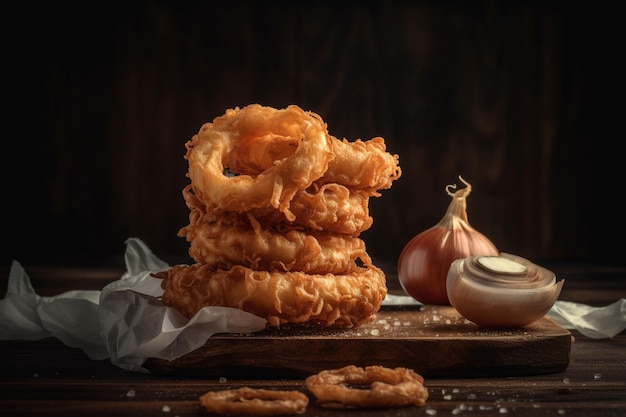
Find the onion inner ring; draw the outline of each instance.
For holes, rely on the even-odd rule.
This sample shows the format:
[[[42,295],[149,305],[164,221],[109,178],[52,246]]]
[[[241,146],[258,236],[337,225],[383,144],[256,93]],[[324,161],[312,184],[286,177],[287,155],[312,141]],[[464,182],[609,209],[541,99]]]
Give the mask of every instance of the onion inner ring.
[[[254,389],[247,387],[243,387],[238,389],[222,390],[218,391],[209,391],[198,398],[202,406],[209,412],[231,415],[251,414],[268,416],[273,415],[288,415],[303,414],[306,410],[309,400],[306,395],[298,391],[285,391],[262,389]]]
[[[306,378],[305,383],[307,387],[315,396],[319,404],[329,407],[351,407],[370,408],[397,407],[410,405],[423,406],[428,396],[428,392],[423,383],[423,378],[412,370],[400,367],[393,369],[380,366],[370,366],[363,368],[351,365],[334,370],[325,370]],[[361,388],[366,385],[369,388]]]

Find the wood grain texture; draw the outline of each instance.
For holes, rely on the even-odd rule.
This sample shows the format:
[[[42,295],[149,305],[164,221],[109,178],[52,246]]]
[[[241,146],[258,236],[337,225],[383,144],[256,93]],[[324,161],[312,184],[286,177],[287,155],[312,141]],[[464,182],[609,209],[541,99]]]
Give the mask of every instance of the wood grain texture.
[[[571,333],[545,318],[522,329],[493,330],[480,328],[464,319],[452,308],[427,306],[422,308],[383,309],[372,323],[353,329],[342,330],[297,328],[272,329],[249,335],[215,335],[203,347],[173,361],[149,359],[144,366],[156,375],[182,376],[267,378],[276,377],[301,377],[327,369],[334,369],[349,365],[365,366],[376,364],[388,367],[407,367],[429,378],[453,377],[462,378],[531,375],[560,372],[566,368],[569,362]]]
[[[624,230],[623,222],[600,228],[597,224],[612,203],[619,157],[611,138],[618,137],[616,110],[604,98],[618,92],[617,30],[613,14],[596,8],[556,2],[424,1],[263,2],[237,0],[216,4],[209,2],[110,2],[95,12],[74,6],[45,4],[32,8],[13,3],[6,12],[11,24],[5,25],[6,101],[10,103],[6,131],[17,132],[3,142],[3,206],[1,262],[7,266],[13,258],[29,265],[67,265],[71,261],[86,265],[121,264],[125,238],[142,237],[161,257],[187,259],[187,243],[175,234],[188,220],[180,190],[187,184],[184,144],[201,126],[230,108],[256,102],[277,107],[295,104],[322,115],[334,135],[351,139],[384,136],[391,152],[399,154],[404,176],[370,206],[376,223],[363,235],[373,258],[393,264],[408,239],[441,219],[449,200],[443,188],[462,175],[475,187],[468,201],[469,222],[493,240],[501,250],[538,261],[549,259],[602,261],[620,263],[621,249],[609,243],[616,231]]]
[[[64,416],[72,415],[107,416],[194,416],[205,415],[198,402],[199,396],[208,391],[242,387],[289,390],[299,390],[309,395],[311,400],[304,416],[337,417],[339,411],[318,406],[300,378],[260,378],[257,374],[239,378],[167,376],[125,371],[106,360],[90,360],[80,349],[70,348],[52,337],[37,341],[0,340],[0,416]],[[561,372],[531,375],[460,378],[428,378],[424,381],[430,395],[425,406],[378,410],[353,410],[340,414],[384,417],[470,415],[490,417],[509,415],[535,417],[539,415],[581,417],[623,417],[626,411],[626,333],[621,333],[610,339],[590,339],[573,330],[569,365]],[[575,264],[561,264],[554,267],[558,274],[567,276],[568,283],[561,294],[561,299],[603,306],[613,302],[625,293],[624,268]],[[63,268],[28,268],[28,272],[38,293],[53,295],[76,289],[100,289],[106,282],[120,278],[115,270]]]

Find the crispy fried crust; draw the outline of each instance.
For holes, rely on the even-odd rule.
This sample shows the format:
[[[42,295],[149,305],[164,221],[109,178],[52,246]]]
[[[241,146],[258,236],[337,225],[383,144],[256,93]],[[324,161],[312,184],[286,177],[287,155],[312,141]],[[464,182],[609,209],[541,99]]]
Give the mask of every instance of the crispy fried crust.
[[[340,275],[330,274],[307,274],[300,272],[280,272],[258,271],[242,266],[235,266],[226,271],[215,271],[203,264],[178,265],[155,275],[163,279],[162,284],[164,291],[162,302],[177,309],[189,319],[205,306],[222,306],[238,308],[267,319],[269,325],[277,327],[286,323],[296,323],[349,328],[371,321],[375,313],[379,310],[387,291],[384,272],[373,266],[359,269],[353,273]]]
[[[210,391],[199,397],[199,402],[208,412],[229,415],[257,415],[261,416],[290,415],[303,414],[306,410],[309,400],[305,394],[298,391],[292,391],[274,390],[246,387],[242,387],[237,389],[228,389],[217,391]]]
[[[423,384],[424,380],[422,376],[407,368],[398,367],[393,369],[380,366],[368,366],[363,368],[352,365],[338,369],[325,370],[306,378],[305,383],[307,387],[315,396],[319,404],[330,407],[344,407],[385,408],[412,405],[420,406],[424,405],[429,395]],[[363,386],[370,386],[364,390]]]

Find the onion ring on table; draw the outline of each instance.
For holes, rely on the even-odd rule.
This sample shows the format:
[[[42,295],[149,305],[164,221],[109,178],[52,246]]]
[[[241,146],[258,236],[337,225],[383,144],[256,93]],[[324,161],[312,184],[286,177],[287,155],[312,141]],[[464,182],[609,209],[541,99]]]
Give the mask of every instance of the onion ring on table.
[[[221,306],[237,308],[266,319],[270,326],[278,327],[282,324],[291,323],[329,327],[349,328],[371,321],[380,308],[387,292],[384,272],[373,265],[348,274],[339,275],[327,274],[319,274],[311,275],[299,272],[256,271],[246,267],[237,265],[226,271],[216,271],[201,263],[191,265],[176,265],[165,271],[153,274],[156,278],[163,278],[161,285],[164,291],[162,298],[163,304],[174,308],[190,319],[205,306]]]
[[[428,390],[423,386],[424,381],[422,376],[409,369],[400,367],[392,369],[379,366],[368,366],[364,368],[351,365],[339,369],[322,371],[306,378],[305,382],[307,389],[313,393],[320,405],[331,407],[385,408],[412,405],[423,406],[428,397]],[[365,385],[369,385],[369,389],[360,388]]]
[[[290,221],[294,217],[289,210],[290,201],[298,190],[306,189],[326,172],[329,162],[333,157],[330,146],[331,140],[325,125],[318,116],[292,105],[280,110],[254,104],[241,108],[230,109],[222,116],[215,118],[212,123],[205,123],[186,145],[187,151],[185,157],[189,165],[188,174],[196,192],[203,201],[210,202],[225,210],[244,211],[257,207],[271,206],[283,212]],[[248,149],[247,154],[254,155],[260,150],[271,149],[274,142],[280,143],[281,139],[290,143],[290,153],[286,155],[276,154],[271,166],[254,175],[240,173],[233,169],[233,152],[238,149]],[[229,170],[238,175],[232,176],[224,174]]]
[[[209,412],[230,415],[241,415],[248,414],[268,416],[279,415],[290,415],[303,414],[306,410],[309,400],[307,396],[303,393],[298,391],[289,391],[262,389],[255,389],[247,387],[243,387],[238,389],[231,389],[216,391],[210,391],[199,397],[200,404]]]

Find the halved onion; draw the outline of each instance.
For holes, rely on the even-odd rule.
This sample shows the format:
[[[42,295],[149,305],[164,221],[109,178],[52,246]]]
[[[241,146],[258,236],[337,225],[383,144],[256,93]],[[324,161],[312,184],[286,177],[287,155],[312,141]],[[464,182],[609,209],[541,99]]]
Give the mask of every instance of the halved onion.
[[[564,280],[557,281],[554,273],[521,257],[501,252],[500,256],[472,256],[456,260],[451,265],[446,280],[446,288],[450,304],[465,318],[481,326],[502,328],[526,326],[544,317],[560,295]]]

